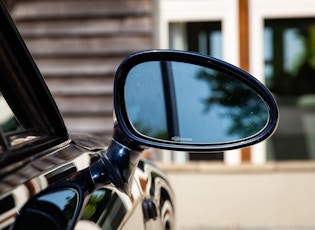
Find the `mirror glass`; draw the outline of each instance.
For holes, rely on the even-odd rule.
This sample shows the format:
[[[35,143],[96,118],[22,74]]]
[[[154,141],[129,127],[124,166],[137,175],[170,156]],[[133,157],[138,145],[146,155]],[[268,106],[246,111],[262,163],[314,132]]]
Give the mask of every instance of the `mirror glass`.
[[[268,106],[262,98],[251,88],[246,84],[223,72],[214,69],[187,63],[172,61],[149,61],[134,66],[129,72],[126,79],[125,90],[125,104],[127,115],[131,124],[137,132],[142,135],[157,139],[165,140],[173,142],[207,144],[225,143],[237,141],[250,137],[262,131],[267,124],[269,119],[269,111]]]

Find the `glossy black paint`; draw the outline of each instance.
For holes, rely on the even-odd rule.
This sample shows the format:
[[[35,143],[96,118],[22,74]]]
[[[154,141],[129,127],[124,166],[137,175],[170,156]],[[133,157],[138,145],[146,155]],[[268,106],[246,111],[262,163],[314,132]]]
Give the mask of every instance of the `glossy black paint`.
[[[121,132],[119,125],[116,123],[114,127],[114,133],[113,138],[106,152],[102,152],[102,160],[107,169],[111,171],[107,174],[111,176],[111,180],[116,186],[124,191],[128,194],[131,188],[132,177],[134,176],[134,171],[140,159],[140,155],[143,149],[138,146],[135,142],[131,140],[127,140]]]
[[[68,136],[66,128],[56,105],[38,69],[8,13],[3,3],[0,2],[0,64],[0,89],[13,110],[16,111],[16,116],[22,120],[25,119],[25,110],[33,120],[28,119],[25,123],[31,123],[35,122],[38,126],[48,134],[47,138],[44,138],[35,144],[24,148],[18,149],[16,154],[14,148],[9,149],[10,154],[4,153],[0,162],[0,166],[13,163],[17,160],[21,160],[21,155],[25,159],[35,152],[43,151],[48,148],[64,143],[68,140]],[[3,173],[3,167],[1,167],[0,174]]]
[[[0,229],[10,229],[14,224],[14,229],[36,229],[35,220],[39,225],[40,229],[72,229],[80,228],[93,229],[115,229],[119,228],[134,229],[133,223],[139,223],[138,229],[144,229],[148,224],[163,229],[165,224],[170,227],[174,221],[174,215],[165,219],[165,214],[161,213],[160,206],[173,201],[161,201],[159,191],[166,190],[169,198],[173,200],[173,192],[163,172],[153,165],[141,160],[140,155],[142,148],[121,133],[118,124],[115,125],[113,139],[108,141],[93,135],[68,135],[66,128],[56,105],[39,71],[2,2],[0,2],[0,90],[14,113],[18,120],[28,119],[25,123],[29,122],[40,130],[40,139],[11,147],[7,142],[4,133],[0,132]],[[64,211],[71,214],[65,222],[64,213],[53,207],[59,204],[58,199],[65,200],[60,194],[73,194],[78,194],[73,196],[75,207]],[[141,205],[148,200],[152,201],[156,210],[156,215],[144,218],[144,211]],[[53,195],[57,198],[51,202],[47,202],[47,198]],[[173,206],[168,205],[169,213],[173,213]],[[150,186],[155,186],[154,192]],[[44,227],[45,223],[50,225]]]
[[[70,182],[65,182],[63,183],[59,183],[50,187],[42,192],[32,197],[24,207],[19,211],[19,215],[14,224],[13,229],[43,229],[44,225],[46,230],[50,229],[52,230],[57,229],[73,229],[81,209],[83,205],[84,192],[81,186],[78,185],[78,183]],[[61,193],[65,193],[64,195]]]

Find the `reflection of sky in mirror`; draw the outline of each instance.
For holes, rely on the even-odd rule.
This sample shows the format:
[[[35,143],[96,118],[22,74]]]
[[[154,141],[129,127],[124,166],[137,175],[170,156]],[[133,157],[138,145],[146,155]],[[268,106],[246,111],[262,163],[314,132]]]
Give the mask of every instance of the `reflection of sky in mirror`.
[[[149,136],[156,136],[162,133],[166,134],[167,126],[165,108],[165,104],[163,85],[161,74],[160,62],[147,62],[138,65],[131,69],[126,80],[125,91],[125,99],[128,115],[133,124],[138,131]]]
[[[173,141],[196,143],[219,143],[236,141],[250,136],[262,130],[268,119],[268,110],[266,105],[260,97],[251,89],[245,84],[221,72],[187,63],[171,62],[166,65],[169,69],[162,74],[161,67],[161,62],[157,61],[138,64],[128,72],[125,88],[125,98],[127,113],[130,121],[136,130],[144,135],[160,139],[169,139]],[[175,113],[169,107],[167,112],[172,112],[175,117],[173,121],[178,123],[179,133],[176,132],[176,125],[173,123],[174,133],[168,133],[167,120],[166,105],[176,107],[177,111]],[[175,95],[176,102],[172,106],[173,101],[165,98],[164,90],[169,90],[171,95]],[[172,84],[168,85],[163,83],[163,76],[174,82],[174,88],[172,88]]]
[[[197,76],[204,67],[188,64],[176,62],[172,62],[172,67],[175,85],[176,96],[177,98],[178,116],[181,138],[195,142],[203,143],[214,142],[216,143],[226,141],[230,141],[234,138],[228,134],[227,127],[229,127],[231,123],[229,117],[223,117],[222,114],[225,109],[218,105],[212,105],[209,111],[205,110],[206,106],[204,100],[211,95],[210,87],[203,81],[197,78]],[[207,69],[209,71],[215,75],[215,71]]]

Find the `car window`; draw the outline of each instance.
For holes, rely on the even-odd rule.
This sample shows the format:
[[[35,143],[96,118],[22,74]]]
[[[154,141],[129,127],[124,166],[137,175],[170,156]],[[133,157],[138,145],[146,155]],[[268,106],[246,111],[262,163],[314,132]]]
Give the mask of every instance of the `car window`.
[[[63,121],[56,104],[53,99],[39,71],[21,37],[12,22],[6,11],[0,7],[0,19],[1,23],[0,30],[0,126],[0,173],[6,171],[6,166],[31,157],[33,158],[39,156],[47,150],[57,145],[64,143],[68,143],[69,138]]]
[[[6,134],[10,132],[19,131],[23,130],[23,128],[17,120],[14,114],[8,105],[0,91],[0,112],[1,110],[0,119],[0,127],[3,134]]]
[[[1,92],[0,93],[0,125],[1,137],[2,141],[0,143],[1,144],[0,149],[0,153],[13,147],[23,143],[31,141],[37,138],[39,136],[34,135],[34,132],[32,132],[32,129],[25,129],[18,120],[11,109]]]

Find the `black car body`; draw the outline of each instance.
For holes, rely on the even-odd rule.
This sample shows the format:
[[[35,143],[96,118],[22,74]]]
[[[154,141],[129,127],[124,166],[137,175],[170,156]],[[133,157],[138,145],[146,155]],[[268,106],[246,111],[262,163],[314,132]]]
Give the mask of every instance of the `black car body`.
[[[69,136],[59,111],[43,79],[2,2],[0,2],[0,92],[0,106],[1,110],[0,121],[1,132],[0,141],[0,229],[9,229],[14,222],[17,213],[29,199],[48,187],[58,182],[67,180],[77,172],[85,169],[100,158],[100,151],[105,151],[110,143],[102,138],[86,134],[82,135]],[[112,184],[101,186],[91,193],[84,197],[84,207],[76,228],[81,229],[87,226],[91,229],[117,229],[122,227],[133,230],[136,223],[138,229],[144,229],[148,225],[168,228],[172,225],[174,214],[173,193],[164,173],[152,164],[141,159],[138,164],[130,191],[128,195]],[[62,220],[58,225],[63,226]],[[36,222],[36,217],[32,220]]]

